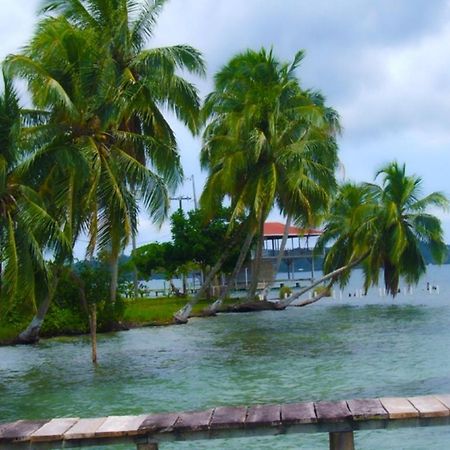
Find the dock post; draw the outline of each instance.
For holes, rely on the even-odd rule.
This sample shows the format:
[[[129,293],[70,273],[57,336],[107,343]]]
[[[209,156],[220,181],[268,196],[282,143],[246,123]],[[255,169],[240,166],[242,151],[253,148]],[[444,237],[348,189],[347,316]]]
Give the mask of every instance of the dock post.
[[[138,443],[137,446],[137,450],[158,450],[158,444],[156,443]]]
[[[355,450],[354,443],[354,436],[352,431],[347,432],[330,432],[329,434],[330,450]]]

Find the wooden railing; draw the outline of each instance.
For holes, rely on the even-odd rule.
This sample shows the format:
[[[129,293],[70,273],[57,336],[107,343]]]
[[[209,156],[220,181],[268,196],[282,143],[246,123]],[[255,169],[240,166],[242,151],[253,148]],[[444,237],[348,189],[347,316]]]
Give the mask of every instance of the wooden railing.
[[[0,449],[12,450],[21,448],[32,449],[84,447],[125,443],[133,443],[140,450],[156,450],[161,442],[180,440],[192,440],[243,437],[296,433],[329,432],[330,450],[354,450],[353,432],[357,430],[399,428],[450,424],[450,395],[436,395],[404,398],[359,399],[329,402],[325,401],[276,405],[259,405],[244,407],[220,407],[198,412],[170,413],[133,416],[114,416],[88,419],[70,418],[62,418],[49,420],[20,420],[10,423],[0,424]]]

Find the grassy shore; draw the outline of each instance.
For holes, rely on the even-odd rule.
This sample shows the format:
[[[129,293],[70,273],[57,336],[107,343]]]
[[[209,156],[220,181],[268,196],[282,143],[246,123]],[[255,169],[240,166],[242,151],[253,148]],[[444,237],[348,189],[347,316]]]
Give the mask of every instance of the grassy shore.
[[[173,317],[174,313],[184,306],[189,299],[176,297],[159,297],[155,298],[143,298],[128,300],[124,301],[124,312],[122,322],[125,327],[131,328],[147,326],[160,326],[173,324]],[[47,315],[41,335],[44,337],[87,334],[88,330],[87,321],[86,317],[73,316],[67,309],[53,311],[51,309]],[[33,316],[24,318],[20,323],[0,322],[0,345],[9,345],[27,325]],[[203,300],[194,305],[192,316],[201,316],[204,309],[211,304],[211,301]],[[229,299],[224,302],[224,308],[239,302],[237,299]]]
[[[124,316],[124,323],[130,327],[138,326],[167,325],[173,323],[173,315],[186,304],[187,300],[185,298],[167,297],[159,298],[145,298],[127,301]],[[211,304],[211,301],[202,300],[195,305],[192,312],[192,316],[201,316],[204,309]],[[224,306],[228,306],[236,303],[238,299],[229,299],[224,302]]]

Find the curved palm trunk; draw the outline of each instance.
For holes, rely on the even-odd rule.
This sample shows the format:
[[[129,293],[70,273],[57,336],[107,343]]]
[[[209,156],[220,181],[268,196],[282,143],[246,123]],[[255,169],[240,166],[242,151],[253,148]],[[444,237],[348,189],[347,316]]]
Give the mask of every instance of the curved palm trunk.
[[[50,284],[47,292],[43,301],[41,302],[35,315],[25,330],[20,333],[16,340],[16,343],[21,344],[33,344],[38,342],[40,337],[40,332],[46,315],[50,305],[55,293],[58,280],[55,275],[54,282]]]
[[[286,299],[280,299],[277,305],[280,310],[285,308],[302,295],[325,281],[329,280],[335,277],[341,273],[354,267],[363,261],[367,257],[369,253],[367,253],[344,266],[337,269],[324,276],[318,280],[290,297]],[[318,297],[320,298],[305,301],[301,306],[305,306],[309,304],[314,303],[324,296],[323,295]],[[333,282],[328,286],[331,287]]]
[[[189,317],[192,311],[193,307],[205,294],[211,283],[215,277],[219,272],[225,261],[231,253],[231,248],[229,247],[223,252],[221,256],[213,267],[208,274],[203,284],[192,300],[191,300],[182,308],[173,315],[175,323],[179,324],[183,324],[187,323]]]
[[[215,314],[219,308],[222,304],[224,300],[228,295],[234,283],[236,278],[240,271],[250,248],[255,232],[249,232],[244,242],[242,247],[237,261],[232,273],[231,274],[228,279],[224,290],[219,297],[206,311],[207,314]]]
[[[285,249],[289,235],[289,231],[291,224],[292,219],[292,215],[288,213],[285,226],[279,253],[276,260],[271,279],[264,289],[261,294],[266,301],[269,292],[271,288],[274,284],[283,258]]]
[[[235,234],[228,247],[225,248],[225,249],[215,264],[207,275],[201,287],[192,300],[191,300],[178,311],[173,315],[175,323],[179,324],[183,324],[187,323],[189,317],[192,311],[193,307],[205,294],[211,283],[217,275],[221,269],[226,260],[230,255],[233,248],[239,238],[241,229]]]
[[[255,258],[252,270],[252,277],[250,287],[247,295],[247,299],[250,303],[254,300],[256,293],[261,267],[262,258],[262,254],[264,239],[264,220],[261,216],[258,233],[257,249],[256,250]]]

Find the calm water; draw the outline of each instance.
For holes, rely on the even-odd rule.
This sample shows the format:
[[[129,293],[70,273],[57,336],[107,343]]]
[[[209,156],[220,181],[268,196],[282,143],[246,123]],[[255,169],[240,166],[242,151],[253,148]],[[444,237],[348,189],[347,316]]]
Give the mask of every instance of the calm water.
[[[37,346],[0,348],[0,422],[20,418],[46,418],[54,416],[91,416],[199,409],[220,405],[234,405],[250,403],[271,403],[359,397],[416,395],[450,391],[450,266],[441,268],[433,268],[412,295],[401,295],[396,299],[380,298],[377,290],[362,299],[347,296],[357,284],[360,274],[355,274],[352,287],[346,290],[342,300],[326,300],[305,308],[290,308],[286,311],[220,315],[216,318],[191,320],[187,326],[150,328],[99,336],[99,366],[94,368],[89,362],[90,348],[88,338],[61,338],[44,341]],[[450,426],[396,431],[369,431],[356,433],[356,444],[358,449],[450,449]],[[328,449],[327,436],[315,434],[265,438],[206,441],[162,445],[165,449]],[[431,295],[425,291],[426,281],[439,285],[440,293]]]

